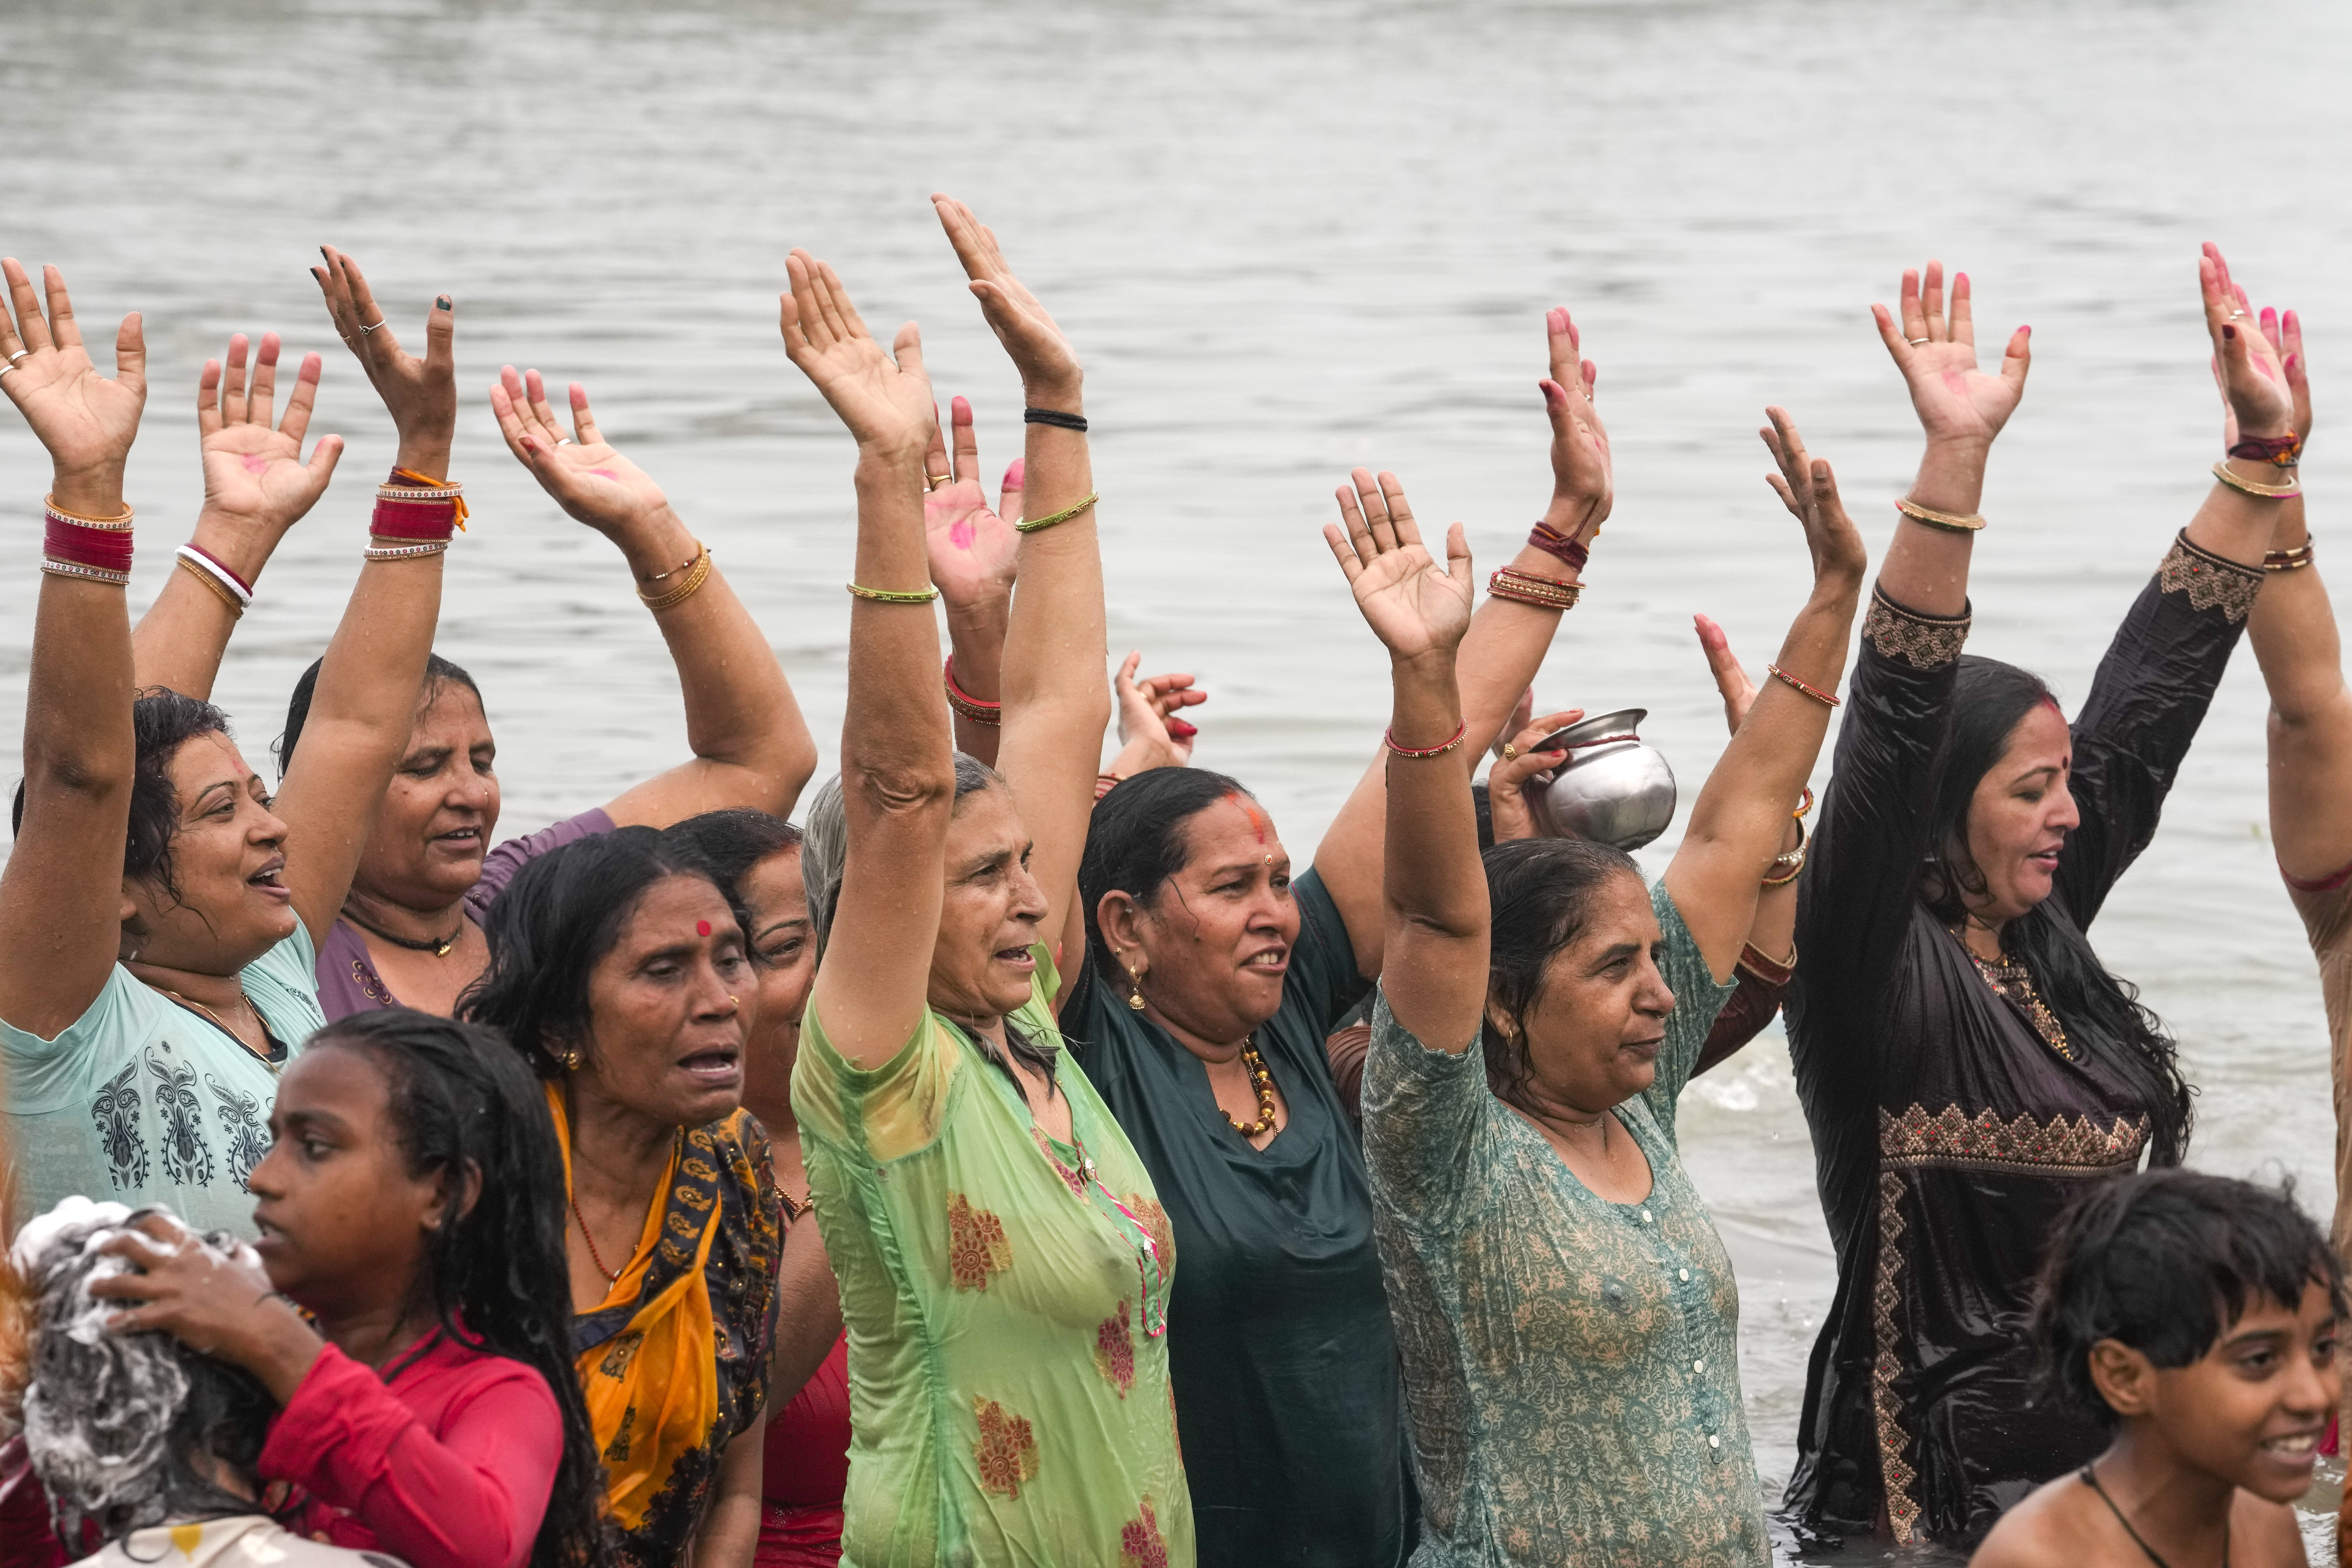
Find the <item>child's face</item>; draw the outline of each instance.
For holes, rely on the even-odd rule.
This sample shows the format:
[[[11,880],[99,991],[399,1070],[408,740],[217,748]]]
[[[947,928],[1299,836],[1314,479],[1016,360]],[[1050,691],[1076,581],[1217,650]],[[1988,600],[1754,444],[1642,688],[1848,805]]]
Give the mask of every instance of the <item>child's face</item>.
[[[2310,1487],[2326,1422],[2339,1400],[2339,1375],[2335,1358],[2337,1319],[2326,1289],[2311,1283],[2294,1310],[2266,1295],[2252,1302],[2202,1358],[2182,1368],[2149,1369],[2143,1410],[2121,1413],[2144,1416],[2188,1464],[2275,1502],[2290,1502]]]

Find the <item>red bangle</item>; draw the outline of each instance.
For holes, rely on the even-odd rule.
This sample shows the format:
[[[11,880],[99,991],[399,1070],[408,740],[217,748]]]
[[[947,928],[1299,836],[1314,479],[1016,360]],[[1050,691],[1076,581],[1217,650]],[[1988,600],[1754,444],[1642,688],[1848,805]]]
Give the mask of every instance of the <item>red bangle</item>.
[[[249,605],[254,594],[254,586],[215,556],[191,541],[180,548],[182,553],[192,553],[200,557],[216,570],[217,574],[241,591]]]
[[[413,470],[394,468],[389,480],[379,488],[370,530],[373,538],[406,542],[446,542],[463,527],[468,513],[463,500],[463,486],[434,480]]]
[[[1538,521],[1527,539],[1528,545],[1553,556],[1572,568],[1580,571],[1589,562],[1589,548],[1572,537],[1561,533]]]
[[[2229,448],[2226,456],[2243,459],[2266,461],[2282,468],[2298,466],[2304,437],[2291,431],[2286,436],[2276,437],[2244,437]]]
[[[1466,719],[1457,728],[1450,739],[1436,747],[1424,749],[1409,748],[1399,743],[1394,737],[1392,728],[1384,731],[1384,742],[1389,752],[1395,755],[1413,759],[1430,759],[1450,752],[1464,743],[1466,734]]]
[[[1002,702],[976,699],[964,692],[956,683],[952,668],[952,655],[943,664],[943,681],[948,700],[952,710],[971,722],[986,726],[1002,726]]]
[[[1814,687],[1773,663],[1768,663],[1768,672],[1798,691],[1832,708],[1841,705],[1840,698]]]
[[[132,563],[132,535],[128,530],[96,527],[63,519],[54,512],[47,517],[45,535],[45,554],[47,558],[110,571],[129,572]]]
[[[1097,775],[1094,797],[1097,802],[1100,801],[1118,784],[1123,781],[1121,776],[1112,773],[1105,773]]]

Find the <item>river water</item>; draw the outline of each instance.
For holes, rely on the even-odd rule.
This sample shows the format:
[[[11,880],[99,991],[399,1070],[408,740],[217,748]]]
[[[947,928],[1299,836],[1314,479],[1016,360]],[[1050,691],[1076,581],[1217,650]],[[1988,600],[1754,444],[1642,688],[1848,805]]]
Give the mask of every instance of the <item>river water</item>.
[[[781,353],[773,303],[792,245],[835,261],[872,322],[920,319],[940,390],[973,396],[991,467],[1013,453],[1016,392],[923,198],[940,188],[971,200],[1087,357],[1114,649],[1198,673],[1210,692],[1197,759],[1254,784],[1302,857],[1346,793],[1386,713],[1386,675],[1317,532],[1350,465],[1394,468],[1426,519],[1465,519],[1482,563],[1502,558],[1546,500],[1542,309],[1567,303],[1583,326],[1618,456],[1617,512],[1539,683],[1546,706],[1642,707],[1692,795],[1724,739],[1689,615],[1713,614],[1758,670],[1805,592],[1802,543],[1761,482],[1760,407],[1787,404],[1882,550],[1918,437],[1865,310],[1931,253],[1973,273],[1989,340],[2030,321],[2039,359],[1986,492],[1972,647],[2040,669],[2078,702],[2111,628],[2202,492],[2217,426],[2194,286],[2198,242],[2221,240],[2257,297],[2303,310],[2328,416],[2346,237],[2347,11],[2302,0],[2260,8],[2104,0],[1590,4],[80,4],[0,14],[1,249],[65,266],[94,339],[126,310],[146,311],[154,390],[131,477],[148,544],[133,605],[152,595],[200,497],[191,396],[200,362],[240,329],[329,353],[318,428],[351,437],[343,478],[282,549],[231,652],[217,694],[257,750],[340,611],[391,434],[304,270],[323,241],[352,250],[404,332],[438,290],[457,296],[467,408],[455,462],[478,520],[453,557],[440,642],[488,690],[513,829],[582,809],[685,754],[674,677],[614,552],[551,507],[503,452],[480,394],[504,362],[587,383],[607,434],[662,481],[769,631],[829,756],[839,732],[852,504],[847,439]],[[2327,1059],[2315,972],[2265,846],[2261,686],[2246,653],[2226,680],[2154,847],[2120,887],[2094,935],[2178,1033],[2202,1093],[2195,1163],[2231,1173],[2294,1173],[2315,1214],[2332,1204]],[[1832,1283],[1804,1131],[1777,1032],[1695,1089],[1684,1147],[1742,1273],[1744,1384],[1769,1489],[1788,1473],[1807,1352]],[[0,418],[5,544],[26,590],[0,603],[0,727],[21,710],[42,462],[20,424]],[[2306,466],[2323,537],[2345,457],[2323,437]]]

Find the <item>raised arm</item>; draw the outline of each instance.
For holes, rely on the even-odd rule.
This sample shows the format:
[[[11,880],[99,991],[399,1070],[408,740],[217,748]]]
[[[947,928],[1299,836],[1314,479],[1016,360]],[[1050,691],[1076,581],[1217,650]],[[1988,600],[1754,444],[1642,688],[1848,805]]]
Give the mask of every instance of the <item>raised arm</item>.
[[[1717,982],[1728,981],[1755,919],[1762,881],[1774,871],[1792,811],[1818,756],[1840,681],[1866,564],[1864,549],[1841,502],[1828,461],[1809,456],[1786,412],[1769,408],[1769,426],[1761,433],[1780,470],[1769,481],[1803,529],[1814,572],[1813,591],[1792,625],[1771,671],[1698,796],[1681,843],[1664,877],[1664,883]]]
[[[795,249],[787,261],[793,289],[781,300],[782,330],[788,352],[856,439],[858,520],[841,772],[846,841],[843,872],[809,1005],[835,1050],[858,1068],[878,1068],[904,1047],[923,1020],[942,900],[945,842],[953,804],[954,778],[948,712],[933,684],[940,661],[925,557],[922,461],[936,419],[915,324],[902,326],[888,353],[870,336],[832,268]]]
[[[998,765],[1012,789],[1034,846],[1030,868],[1048,907],[1040,930],[1062,933],[1072,909],[1110,703],[1104,676],[1107,635],[1090,464],[1083,413],[1083,371],[1060,328],[1004,262],[994,235],[961,203],[935,195],[935,206],[987,321],[1016,368],[1023,383],[1027,432],[1023,497],[1024,515],[1015,565],[1020,586],[1010,613],[1002,665],[1003,719]]]
[[[122,870],[135,754],[132,723],[133,667],[122,572],[103,576],[62,574],[45,566],[38,589],[26,697],[22,817],[0,885],[0,1018],[37,1037],[53,1037],[82,1015],[102,989],[121,948],[124,900]],[[139,315],[126,316],[117,333],[115,380],[100,375],[82,344],[62,275],[53,267],[43,269],[47,312],[21,263],[0,260],[15,320],[0,311],[0,351],[9,362],[0,384],[47,451],[54,469],[48,504],[69,517],[119,521],[121,532],[95,539],[127,552],[129,518],[122,493],[123,470],[143,407],[145,354]],[[95,555],[89,533],[50,521],[50,531],[68,534],[65,549]]]
[[[1467,745],[1474,758],[1502,732],[1547,653],[1564,608],[1580,590],[1582,564],[1614,502],[1608,435],[1592,403],[1598,367],[1580,356],[1580,336],[1565,308],[1546,314],[1550,374],[1538,384],[1550,425],[1554,494],[1529,542],[1494,581],[1459,647],[1457,658]],[[1314,863],[1349,931],[1361,975],[1381,974],[1386,920],[1381,875],[1387,757],[1375,757],[1317,849]],[[1369,513],[1391,477],[1358,468],[1352,477],[1360,505]]]
[[[1471,560],[1461,523],[1448,529],[1446,564],[1440,568],[1426,552],[1402,487],[1386,480],[1378,508],[1365,509],[1339,491],[1345,528],[1327,524],[1324,534],[1366,620],[1390,653],[1393,714],[1383,742],[1391,774],[1385,792],[1384,949],[1392,961],[1381,982],[1396,1023],[1421,1040],[1458,1056],[1477,1039],[1486,994],[1491,917],[1470,789],[1471,766],[1479,751],[1467,742],[1455,656],[1471,625],[1475,592]]]
[[[279,338],[265,332],[247,374],[248,339],[238,333],[231,339],[226,362],[207,361],[201,377],[198,405],[205,498],[190,538],[132,636],[137,683],[208,700],[229,637],[250,601],[262,570],[287,531],[317,499],[325,479],[299,458],[322,368],[320,355],[304,355],[281,424],[271,426]],[[317,451],[331,454],[337,448],[323,441]]]
[[[1160,767],[1189,765],[1198,729],[1180,715],[1184,709],[1204,702],[1208,695],[1195,685],[1195,676],[1182,671],[1139,679],[1140,650],[1129,652],[1113,679],[1112,687],[1117,703],[1117,731],[1121,746],[1103,773],[1110,778],[1122,779]]]
[[[950,654],[941,678],[951,708],[956,748],[993,767],[1002,736],[1002,659],[1013,589],[1019,536],[1013,526],[1023,508],[1024,460],[1016,458],[1003,474],[998,506],[991,510],[982,483],[972,411],[965,397],[951,399],[952,456],[937,423],[924,465],[926,545],[932,580],[940,591],[950,634]]]
[[[603,438],[581,383],[569,384],[570,428],[549,405],[539,371],[520,374],[509,365],[490,392],[491,405],[510,451],[564,511],[606,537],[622,552],[671,655],[682,689],[691,759],[626,790],[604,807],[616,825],[662,826],[708,811],[746,807],[787,816],[816,765],[815,745],[775,654],[702,542],[694,537],[651,479]]]

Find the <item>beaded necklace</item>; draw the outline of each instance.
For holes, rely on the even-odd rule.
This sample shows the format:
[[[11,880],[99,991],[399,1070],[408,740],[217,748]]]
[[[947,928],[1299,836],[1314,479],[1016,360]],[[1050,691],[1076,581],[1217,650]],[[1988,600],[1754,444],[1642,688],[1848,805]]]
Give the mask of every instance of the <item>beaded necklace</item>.
[[[1240,1057],[1255,1096],[1258,1115],[1253,1121],[1245,1124],[1236,1121],[1220,1107],[1229,1124],[1244,1138],[1253,1139],[1273,1130],[1276,1121],[1276,1099],[1273,1079],[1255,1047],[1254,1034],[1244,1039],[1240,1048]]]
[[[2072,1062],[2079,1059],[2059,1019],[2040,997],[2028,969],[2003,951],[1998,960],[1987,962],[1969,947],[1961,928],[1951,928],[1973,965],[1992,991],[2020,1008],[2044,1044],[2062,1058]]]

